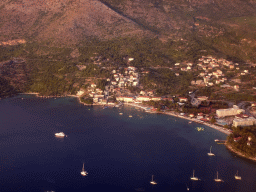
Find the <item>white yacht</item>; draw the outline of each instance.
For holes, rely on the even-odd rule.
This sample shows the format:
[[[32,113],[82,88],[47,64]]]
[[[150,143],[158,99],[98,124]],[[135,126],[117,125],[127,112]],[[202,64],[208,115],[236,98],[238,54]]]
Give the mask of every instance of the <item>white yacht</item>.
[[[241,180],[241,176],[238,175],[238,170],[237,173],[235,175],[235,179],[237,180]]]
[[[150,184],[154,185],[158,184],[153,180],[154,175],[152,175],[152,181],[151,179]]]
[[[193,170],[193,176],[189,179],[196,181],[198,181],[199,180],[197,176],[196,178],[194,175],[195,170]]]
[[[215,180],[215,182],[225,182],[223,180],[218,178],[218,170],[217,172],[217,178],[213,180]]]
[[[87,176],[88,174],[89,173],[85,171],[84,168],[84,164],[83,162],[83,167],[81,173],[82,176]]]
[[[60,137],[65,137],[65,134],[62,132],[58,133],[55,133],[55,136]]]
[[[210,148],[210,153],[209,151],[208,156],[214,156],[216,155],[211,152],[212,146]]]

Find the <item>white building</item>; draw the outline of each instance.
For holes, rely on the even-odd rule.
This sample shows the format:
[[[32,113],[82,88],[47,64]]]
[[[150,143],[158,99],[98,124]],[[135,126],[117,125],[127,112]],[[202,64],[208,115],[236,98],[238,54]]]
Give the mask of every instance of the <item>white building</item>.
[[[129,102],[134,102],[134,97],[116,97],[117,102],[118,101]]]
[[[163,99],[160,97],[152,97],[151,100],[155,101],[159,101]]]
[[[136,99],[136,101],[142,102],[143,101],[149,101],[152,99],[150,97],[146,96],[138,96]]]
[[[252,117],[248,117],[250,118],[235,118],[233,121],[233,125],[234,127],[243,126],[251,126],[255,124],[256,124],[256,119]]]
[[[233,107],[233,108],[224,109],[220,109],[216,110],[216,115],[219,117],[233,116],[241,113],[244,113],[244,110],[243,109],[239,109],[235,104]]]

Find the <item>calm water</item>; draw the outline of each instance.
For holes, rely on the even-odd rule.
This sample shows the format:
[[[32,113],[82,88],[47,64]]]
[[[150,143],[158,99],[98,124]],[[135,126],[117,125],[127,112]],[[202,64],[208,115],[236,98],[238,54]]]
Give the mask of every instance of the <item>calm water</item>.
[[[148,114],[128,106],[119,109],[115,108],[90,107],[79,104],[75,98],[69,98],[46,99],[23,95],[18,97],[0,100],[0,154],[1,160],[0,171],[0,191],[29,191],[33,192],[50,190],[58,192],[73,191],[123,191],[153,191],[158,192],[167,191],[187,191],[187,185],[193,191],[256,192],[256,164],[237,157],[227,151],[224,145],[217,145],[213,139],[225,139],[226,135],[211,128],[194,123],[190,124],[185,120],[166,115]],[[192,176],[193,169],[195,169],[195,175],[202,180],[194,183],[188,179]],[[62,139],[56,138],[53,134],[63,131],[68,136]],[[234,181],[234,175],[238,169],[242,177],[242,181]],[[81,177],[80,172],[85,162],[85,170],[89,173],[87,177]],[[225,183],[217,183],[213,181],[219,171],[219,178],[223,179]],[[150,186],[151,175],[155,175],[155,179],[158,184],[154,186]],[[212,145],[212,151],[216,156],[211,158],[206,155]],[[205,127],[204,131],[197,132],[196,126]],[[120,111],[124,115],[119,115]]]

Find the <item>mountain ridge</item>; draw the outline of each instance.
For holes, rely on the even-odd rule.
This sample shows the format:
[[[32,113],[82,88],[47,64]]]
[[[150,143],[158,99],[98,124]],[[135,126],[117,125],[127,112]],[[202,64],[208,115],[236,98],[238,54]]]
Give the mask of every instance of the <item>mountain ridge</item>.
[[[159,37],[165,39],[171,39],[175,40],[184,38],[187,33],[193,33],[199,21],[208,22],[207,25],[212,25],[216,23],[229,26],[229,22],[223,21],[224,19],[245,16],[255,16],[256,4],[256,0],[180,0],[103,0],[36,0],[32,1],[22,0],[2,0],[0,3],[0,31],[2,35],[0,35],[0,41],[7,41],[13,39],[28,39],[32,41],[37,41],[46,44],[61,45],[75,45],[82,41],[91,38],[98,38],[104,40],[112,39],[118,37],[132,36],[145,37]]]

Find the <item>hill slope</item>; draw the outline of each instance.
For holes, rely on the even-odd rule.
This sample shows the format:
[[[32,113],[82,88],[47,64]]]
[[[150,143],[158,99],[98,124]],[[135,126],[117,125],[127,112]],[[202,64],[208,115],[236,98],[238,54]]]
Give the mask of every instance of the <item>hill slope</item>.
[[[157,36],[166,39],[181,39],[186,34],[194,32],[202,23],[211,27],[214,25],[219,24],[233,27],[227,19],[244,16],[255,16],[256,4],[256,0],[35,0],[31,1],[25,0],[2,0],[0,3],[0,35],[0,41],[4,41],[17,38],[24,38],[52,44],[57,44],[72,45],[91,37],[96,37],[102,39],[110,39],[116,37],[130,36],[151,37]],[[212,31],[217,34],[221,31],[220,26],[213,30],[203,27],[201,35],[206,36]],[[235,26],[240,26],[237,22]]]
[[[27,37],[42,41],[49,41],[58,43],[71,44],[77,43],[87,37],[98,37],[102,39],[106,39],[124,35],[133,35],[137,34],[144,35],[150,34],[150,30],[149,32],[135,22],[121,15],[99,1],[93,0],[67,0],[61,1],[43,0],[26,1],[28,0],[12,1],[6,0],[0,4],[0,28],[1,34],[5,34],[1,38],[2,41],[11,38],[9,37],[16,38]]]

